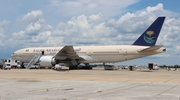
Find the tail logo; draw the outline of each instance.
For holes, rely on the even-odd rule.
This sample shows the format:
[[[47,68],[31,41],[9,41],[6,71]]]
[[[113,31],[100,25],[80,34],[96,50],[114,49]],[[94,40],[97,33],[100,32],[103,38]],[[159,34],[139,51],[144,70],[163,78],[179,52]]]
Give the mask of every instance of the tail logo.
[[[148,30],[144,36],[144,40],[148,43],[151,43],[155,42],[155,37],[152,35],[154,35],[154,31],[150,30]]]

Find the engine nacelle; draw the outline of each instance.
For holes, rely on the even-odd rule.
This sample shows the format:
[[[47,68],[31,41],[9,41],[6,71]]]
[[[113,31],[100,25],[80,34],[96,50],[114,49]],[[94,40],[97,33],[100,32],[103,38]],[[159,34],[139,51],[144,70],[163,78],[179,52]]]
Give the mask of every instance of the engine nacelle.
[[[54,57],[55,56],[42,56],[40,59],[40,66],[43,67],[51,67],[56,65],[56,61]]]

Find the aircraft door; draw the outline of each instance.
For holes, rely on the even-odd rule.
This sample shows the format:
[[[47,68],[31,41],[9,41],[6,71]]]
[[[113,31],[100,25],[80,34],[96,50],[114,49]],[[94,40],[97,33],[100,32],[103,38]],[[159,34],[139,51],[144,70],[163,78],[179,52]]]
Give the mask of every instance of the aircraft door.
[[[123,52],[126,57],[128,53],[127,49],[124,49]]]
[[[127,49],[123,49],[123,54],[124,60],[127,60],[128,52],[128,50]]]
[[[128,50],[126,49],[117,49],[119,50],[119,54],[122,56],[120,56],[122,60],[127,60],[128,52]]]

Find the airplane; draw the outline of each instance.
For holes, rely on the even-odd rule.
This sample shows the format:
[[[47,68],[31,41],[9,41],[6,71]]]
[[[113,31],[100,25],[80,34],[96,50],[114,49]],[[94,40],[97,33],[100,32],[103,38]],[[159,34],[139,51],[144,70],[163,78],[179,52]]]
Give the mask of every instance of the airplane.
[[[11,56],[11,58],[25,63],[29,63],[28,67],[33,64],[38,63],[41,65],[39,66],[48,67],[52,67],[59,63],[63,63],[65,66],[69,67],[70,70],[79,68],[78,67],[78,65],[82,63],[86,65],[85,68],[87,69],[91,69],[93,68],[88,65],[91,63],[113,63],[125,61],[144,57],[161,53],[165,52],[167,50],[162,46],[164,45],[155,45],[159,35],[161,29],[165,19],[165,17],[158,17],[144,32],[132,45],[106,45],[100,46],[79,46],[67,45],[63,47],[31,47],[18,50],[14,52]]]

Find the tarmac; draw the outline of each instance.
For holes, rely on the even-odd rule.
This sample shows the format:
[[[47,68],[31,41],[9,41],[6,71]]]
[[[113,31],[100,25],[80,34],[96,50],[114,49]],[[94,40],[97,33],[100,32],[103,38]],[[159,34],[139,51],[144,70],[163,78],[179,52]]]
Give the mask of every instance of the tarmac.
[[[180,70],[174,71],[168,71],[163,69],[151,71],[147,69],[138,69],[134,71],[122,70],[103,70],[103,68],[95,68],[92,70],[69,70],[65,69],[57,71],[49,69],[18,69],[4,70],[0,70],[0,100],[180,100]]]

